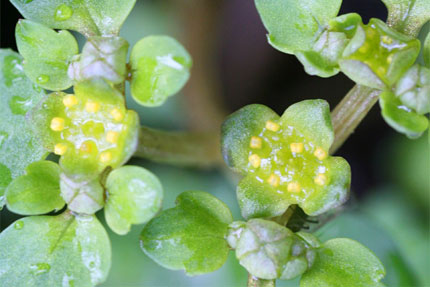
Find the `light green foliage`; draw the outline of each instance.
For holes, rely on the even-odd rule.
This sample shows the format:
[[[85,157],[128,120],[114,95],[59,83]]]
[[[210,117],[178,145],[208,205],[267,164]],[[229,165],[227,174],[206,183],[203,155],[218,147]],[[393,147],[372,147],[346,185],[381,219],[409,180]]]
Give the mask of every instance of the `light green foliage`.
[[[106,278],[111,264],[111,252],[109,239],[103,227],[94,216],[74,216],[69,211],[57,216],[39,216],[23,218],[12,224],[0,234],[0,268],[1,272],[0,279],[2,286],[14,286],[18,287],[37,286],[55,287],[60,286],[93,286],[103,282]]]
[[[358,26],[355,34],[343,52],[343,56],[339,63],[341,70],[356,83],[375,88],[384,89],[391,86],[398,81],[401,76],[413,65],[420,51],[420,44],[419,40],[408,37],[388,27],[385,23],[378,19],[372,19],[368,22],[370,24]]]
[[[136,166],[125,166],[111,172],[108,177],[106,182],[107,194],[107,199],[104,211],[106,220],[111,229],[117,233],[123,235],[130,231],[131,224],[141,224],[150,220],[160,210],[162,201],[163,191],[161,184],[157,177],[146,169]]]
[[[166,268],[176,270],[183,269],[189,275],[197,275],[211,272],[216,270],[222,266],[226,261],[229,250],[229,246],[224,238],[227,234],[229,224],[233,221],[231,213],[227,206],[222,202],[213,196],[207,193],[198,191],[190,191],[182,193],[177,199],[176,207],[164,211],[157,217],[151,220],[145,227],[141,235],[141,245],[145,253],[156,262]]]
[[[308,215],[318,215],[343,203],[346,199],[350,182],[350,168],[347,162],[342,158],[329,156],[328,151],[333,141],[333,132],[328,104],[321,100],[310,100],[300,102],[289,107],[281,118],[268,108],[260,105],[252,105],[245,107],[231,115],[222,126],[222,150],[227,163],[235,169],[241,171],[246,176],[239,184],[237,190],[238,199],[242,214],[246,218],[279,216],[292,204],[298,204]]]
[[[22,59],[18,54],[9,50],[0,50],[0,106],[1,110],[0,115],[0,197],[1,199],[6,188],[13,179],[23,174],[25,169],[30,163],[40,160],[45,157],[46,152],[40,143],[39,139],[30,127],[26,117],[28,111],[39,103],[44,94],[43,90],[28,79],[23,72]],[[0,206],[3,206],[2,200],[0,200]]]
[[[57,163],[46,161],[39,161],[29,165],[26,170],[26,174],[14,179],[7,189],[5,194],[7,202],[8,209],[15,213],[25,215],[35,215],[47,213],[51,211],[61,209],[65,203],[60,194],[60,169]]]
[[[131,93],[134,99],[140,104],[146,106],[158,106],[164,103],[168,97],[177,93],[185,84],[189,78],[192,61],[190,56],[183,46],[174,39],[167,36],[150,36],[142,39],[132,49],[130,60],[132,70]]]
[[[430,68],[430,32],[429,32],[426,38],[424,43],[423,54],[424,61],[427,68]]]
[[[265,26],[269,33],[268,38],[270,44],[277,49],[286,53],[293,54],[297,51],[306,51],[311,50],[314,40],[332,18],[336,17],[339,11],[342,0],[255,0],[255,4]]]
[[[102,35],[110,35],[117,34],[120,28],[136,2],[135,0],[42,0],[10,0],[25,18],[38,22],[54,29],[68,29],[77,31],[87,36]]]
[[[418,138],[427,130],[429,122],[426,116],[417,114],[416,112],[407,107],[390,91],[386,91],[381,93],[379,102],[382,110],[382,115],[387,123],[392,127],[399,132],[404,134],[410,138]]]
[[[313,44],[312,49],[308,51],[297,51],[296,55],[298,59],[304,66],[306,72],[311,75],[317,75],[321,77],[331,77],[339,72],[338,62],[341,57],[344,50],[349,41],[354,35],[357,28],[362,22],[360,15],[353,13],[337,17],[329,22],[328,28],[325,29],[319,37]]]
[[[236,255],[241,265],[245,267],[250,274],[259,278],[266,279],[275,279],[277,278],[287,280],[297,277],[311,267],[315,259],[315,255],[314,246],[308,244],[307,242],[317,243],[319,241],[310,234],[303,235],[308,239],[305,241],[287,228],[274,222],[260,219],[252,219],[246,223],[242,222],[235,222],[230,226],[228,238],[232,248],[236,249]]]
[[[27,20],[20,20],[17,25],[15,33],[18,49],[20,53],[24,58],[24,70],[27,76],[42,87],[49,90],[57,91],[67,89],[73,84],[67,73],[69,63],[72,57],[78,53],[78,45],[72,34],[64,30],[57,32],[43,25]]]
[[[417,36],[421,28],[426,22],[430,20],[430,2],[427,0],[382,0],[388,9],[388,18],[387,22],[399,31],[412,36]]]
[[[108,166],[115,168],[125,163],[131,156],[135,150],[137,142],[139,120],[137,114],[133,111],[125,109],[123,96],[102,79],[95,79],[90,81],[80,82],[74,86],[75,95],[69,95],[62,93],[55,93],[48,95],[44,101],[43,106],[34,112],[33,119],[43,138],[45,146],[51,151],[61,156],[60,165],[67,175],[81,174],[90,177],[99,173]]]
[[[126,61],[129,44],[126,40],[120,37],[102,37],[96,36],[88,39],[83,48],[82,54],[75,58],[73,62],[69,67],[68,74],[70,78],[76,81],[81,81],[88,80],[99,77],[103,78],[115,84],[120,84],[125,80],[126,74]]]
[[[430,69],[424,67],[419,65],[415,65],[398,81],[395,91],[396,96],[400,98],[401,101],[406,107],[415,111],[420,115],[430,113]]]
[[[302,276],[300,283],[300,287],[342,287],[346,286],[363,287],[378,287],[383,286],[380,281],[385,275],[384,267],[377,257],[368,249],[356,241],[345,238],[337,238],[325,242],[319,250],[314,264],[312,268]]]

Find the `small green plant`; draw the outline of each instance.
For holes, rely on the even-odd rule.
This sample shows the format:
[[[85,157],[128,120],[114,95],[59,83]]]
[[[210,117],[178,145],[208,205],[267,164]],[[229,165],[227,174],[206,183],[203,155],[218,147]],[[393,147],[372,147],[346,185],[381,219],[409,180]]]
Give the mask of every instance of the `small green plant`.
[[[293,104],[280,116],[266,106],[254,104],[242,108],[228,117],[221,128],[221,141],[199,134],[172,134],[140,126],[138,114],[126,106],[126,81],[130,82],[130,95],[140,105],[150,107],[161,105],[184,86],[190,75],[191,57],[182,45],[168,36],[148,36],[139,41],[132,49],[128,60],[129,43],[118,32],[136,1],[104,0],[10,0],[26,19],[18,22],[15,33],[19,54],[10,50],[0,50],[0,206],[27,217],[17,220],[0,234],[0,281],[2,286],[95,286],[105,281],[111,265],[111,248],[108,234],[94,214],[103,209],[107,225],[118,235],[127,235],[132,225],[145,224],[140,239],[143,252],[164,268],[183,271],[192,276],[213,272],[223,266],[230,251],[234,252],[238,261],[249,273],[248,286],[275,286],[276,279],[288,280],[300,277],[300,286],[384,286],[385,268],[373,252],[358,242],[347,238],[337,238],[322,242],[312,233],[303,231],[305,222],[322,214],[333,213],[347,200],[351,181],[351,169],[346,160],[332,155],[348,137],[373,105],[379,100],[383,117],[391,127],[410,138],[418,138],[428,129],[430,106],[430,33],[422,43],[416,38],[422,26],[430,20],[430,3],[426,0],[383,0],[389,11],[388,23],[373,18],[366,25],[356,13],[337,16],[342,0],[254,0],[267,31],[269,44],[283,52],[296,55],[309,75],[329,77],[341,72],[358,84],[332,112],[325,100],[307,100]],[[228,206],[211,194],[201,191],[186,191],[178,196],[175,207],[162,211],[163,187],[157,177],[145,168],[125,164],[134,156],[177,165],[206,166],[218,163],[218,150],[229,167],[242,177],[237,187],[237,198],[244,221],[234,219]],[[81,52],[74,37],[68,30],[76,31],[87,37]],[[293,223],[293,217],[302,219]]]

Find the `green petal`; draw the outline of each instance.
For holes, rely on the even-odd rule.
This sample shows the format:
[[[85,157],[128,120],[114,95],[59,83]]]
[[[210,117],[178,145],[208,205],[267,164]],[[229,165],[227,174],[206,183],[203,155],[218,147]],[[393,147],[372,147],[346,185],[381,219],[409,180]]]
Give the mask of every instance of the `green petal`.
[[[130,62],[132,67],[132,74],[131,89],[132,97],[140,104],[146,106],[160,106],[171,96],[179,92],[188,80],[192,63],[191,57],[182,45],[173,38],[166,36],[150,36],[142,39],[133,47],[130,58]]]
[[[106,182],[107,194],[107,199],[104,211],[107,223],[112,230],[121,235],[128,233],[132,224],[141,224],[150,220],[160,210],[162,201],[163,193],[161,184],[157,177],[146,169],[136,166],[126,166],[113,170],[109,175]]]
[[[222,125],[222,138],[221,140],[222,152],[225,162],[232,168],[237,171],[244,172],[248,164],[248,153],[250,140],[252,136],[260,133],[268,120],[278,120],[279,116],[269,108],[263,105],[253,104],[244,107],[229,116]]]
[[[281,124],[297,128],[306,138],[327,151],[333,142],[334,138],[334,134],[332,126],[330,112],[328,103],[323,100],[306,100],[289,106],[281,118]]]
[[[20,219],[11,225],[0,234],[0,267],[2,271],[0,275],[0,281],[3,286],[44,286],[48,287],[65,286],[77,286],[88,287],[97,285],[106,280],[111,264],[111,246],[106,232],[95,216],[74,216],[69,211],[57,216],[33,216]]]
[[[267,218],[282,215],[290,205],[297,202],[286,200],[282,194],[277,192],[276,189],[271,186],[267,183],[258,181],[254,176],[249,175],[239,182],[237,189],[237,197],[241,212],[243,217],[247,219],[252,218]]]
[[[228,230],[228,225],[233,221],[231,213],[227,206],[215,197],[207,193],[198,191],[189,191],[183,193],[177,198],[176,207],[163,211],[159,216],[151,220],[144,228],[141,235],[141,245],[145,253],[151,258],[163,267],[174,270],[184,270],[190,276],[213,272],[221,267],[226,261],[229,250],[229,246],[224,238],[227,234]]]
[[[57,32],[43,25],[27,20],[20,20],[16,27],[16,37],[18,49],[20,53],[25,59],[24,66],[24,71],[31,80],[46,89],[57,91],[64,90],[72,86],[72,82],[67,73],[68,67],[72,56],[79,54],[78,45],[72,34],[64,30]]]
[[[329,183],[322,190],[313,193],[302,202],[299,205],[307,215],[319,215],[329,210],[337,207],[343,204],[347,200],[349,188],[351,181],[351,170],[347,161],[340,157],[329,157],[327,160]]]
[[[345,238],[336,238],[325,242],[319,250],[313,267],[303,275],[300,281],[300,287],[342,287],[346,286],[363,287],[376,287],[383,286],[380,281],[385,275],[385,271],[383,266],[379,259],[367,248],[356,241]]]
[[[31,126],[31,122],[26,118],[27,113],[35,106],[38,105],[45,93],[41,88],[34,84],[25,76],[22,66],[22,58],[16,53],[9,50],[0,49],[0,145],[0,207],[3,207],[3,194],[6,188],[13,179],[24,174],[25,169],[30,163],[41,160],[46,157],[46,151],[43,147],[38,136],[33,130]]]
[[[410,138],[418,138],[428,129],[429,121],[426,116],[420,115],[403,105],[400,101],[391,91],[386,91],[380,94],[380,104],[382,112],[382,115],[387,123],[393,128],[399,132],[404,134]]]
[[[306,51],[302,52],[300,51],[296,53],[296,56],[303,65],[307,74],[312,75],[316,75],[325,78],[330,77],[336,75],[339,71],[338,67],[337,62],[333,62],[324,57],[319,53],[315,51]]]
[[[11,183],[6,192],[7,205],[8,209],[15,213],[23,215],[33,215],[42,214],[61,209],[66,204],[60,195],[60,169],[57,163],[46,161],[39,161],[29,165],[26,170],[26,174],[17,178]]]
[[[322,27],[338,14],[342,0],[303,0],[299,1],[295,0],[255,0],[255,4],[265,26],[269,33],[268,37],[270,45],[283,52],[293,54],[297,51],[306,50],[310,50],[313,42]]]

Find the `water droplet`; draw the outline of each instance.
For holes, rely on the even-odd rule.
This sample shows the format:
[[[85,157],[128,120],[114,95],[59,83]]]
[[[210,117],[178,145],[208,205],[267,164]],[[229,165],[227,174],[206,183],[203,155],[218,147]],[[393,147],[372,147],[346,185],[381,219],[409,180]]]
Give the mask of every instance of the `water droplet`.
[[[94,268],[96,265],[94,261],[91,261],[89,264],[90,269],[91,268]]]
[[[23,71],[22,67],[20,63],[20,59],[16,56],[15,55],[11,55],[6,57],[5,56],[3,66],[2,68],[4,76],[6,86],[9,87],[12,85],[14,80],[23,76]]]
[[[64,21],[69,19],[73,14],[73,12],[72,8],[64,4],[58,6],[55,12],[55,13],[54,17],[56,21]]]
[[[11,98],[9,102],[9,106],[12,112],[13,113],[17,115],[25,115],[29,109],[30,109],[32,104],[32,100],[17,96],[15,96]]]
[[[24,227],[24,222],[21,220],[19,220],[15,222],[14,227],[15,229],[20,230]]]
[[[36,84],[33,84],[33,90],[37,92],[38,93],[40,93],[42,90],[42,88]]]
[[[47,83],[50,79],[51,78],[47,75],[39,75],[41,76],[37,77],[36,82],[39,84],[43,84]]]
[[[48,263],[35,263],[37,264],[32,264],[31,263],[30,268],[33,274],[38,275],[45,273],[49,271],[51,267]]]

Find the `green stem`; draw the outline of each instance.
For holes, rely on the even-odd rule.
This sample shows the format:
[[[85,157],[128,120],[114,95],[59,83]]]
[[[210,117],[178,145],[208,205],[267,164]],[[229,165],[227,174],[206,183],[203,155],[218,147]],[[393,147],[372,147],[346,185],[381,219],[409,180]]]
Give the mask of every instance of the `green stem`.
[[[219,136],[216,132],[167,132],[145,127],[141,127],[139,138],[139,146],[134,156],[151,160],[157,162],[170,164],[180,166],[188,166],[208,168],[219,165],[223,162],[222,159],[219,144],[220,141]]]
[[[377,102],[380,91],[367,87],[359,85],[355,85],[336,107],[332,112],[332,121],[335,134],[334,142],[330,150],[331,154],[335,153],[338,149],[354,131],[370,110]]]
[[[249,274],[248,277],[248,282],[247,286],[250,287],[275,287],[276,285],[276,280],[270,280],[260,279]]]

